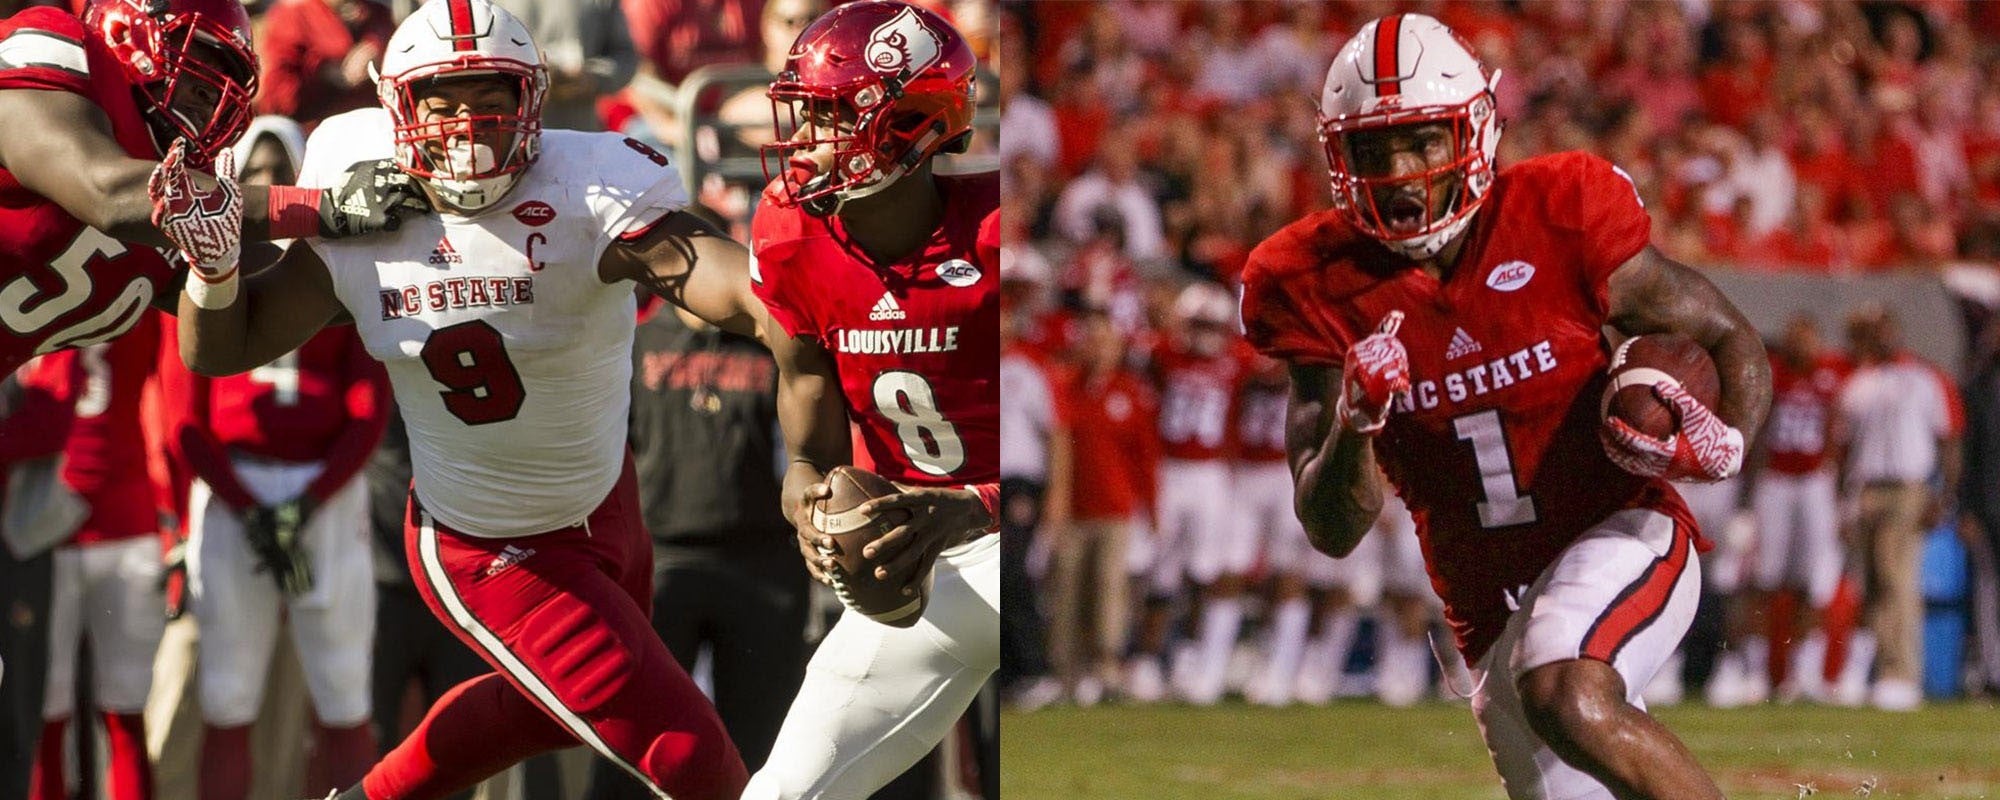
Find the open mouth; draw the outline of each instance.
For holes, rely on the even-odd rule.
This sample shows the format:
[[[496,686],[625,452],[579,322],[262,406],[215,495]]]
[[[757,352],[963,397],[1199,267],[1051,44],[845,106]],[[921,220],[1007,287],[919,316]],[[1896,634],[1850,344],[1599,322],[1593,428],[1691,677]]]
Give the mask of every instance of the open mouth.
[[[1383,218],[1387,227],[1391,232],[1399,234],[1414,234],[1421,231],[1428,216],[1428,209],[1420,196],[1412,192],[1399,192],[1390,198],[1383,209]]]

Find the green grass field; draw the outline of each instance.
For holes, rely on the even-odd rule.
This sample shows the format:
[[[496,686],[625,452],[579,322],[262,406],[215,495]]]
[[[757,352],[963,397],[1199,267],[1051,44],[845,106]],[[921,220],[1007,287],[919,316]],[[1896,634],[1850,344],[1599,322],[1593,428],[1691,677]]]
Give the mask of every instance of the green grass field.
[[[1399,710],[1354,700],[1323,708],[1264,709],[1235,704],[1206,709],[1166,706],[1142,707],[1057,708],[1002,716],[1002,795],[1013,800],[1505,800],[1467,706],[1437,703]],[[1812,707],[1774,707],[1722,711],[1698,706],[1664,709],[1658,716],[1687,742],[1732,800],[1790,800],[1801,797],[1930,800],[2000,799],[2000,709],[1988,704],[1948,704],[1906,714]]]

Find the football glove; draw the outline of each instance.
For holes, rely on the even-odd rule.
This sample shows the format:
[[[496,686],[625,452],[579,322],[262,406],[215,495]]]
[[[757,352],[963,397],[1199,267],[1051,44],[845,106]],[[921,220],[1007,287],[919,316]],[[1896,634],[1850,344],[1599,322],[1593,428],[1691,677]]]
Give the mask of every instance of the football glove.
[[[323,238],[340,238],[396,230],[404,217],[431,212],[432,208],[429,199],[415,179],[397,167],[391,158],[355,163],[327,189],[322,191],[319,198],[320,233]]]
[[[237,182],[233,150],[224,149],[215,159],[215,187],[205,189],[197,185],[187,167],[186,140],[177,139],[149,177],[147,189],[152,208],[151,220],[172,243],[189,265],[194,282],[189,283],[189,294],[204,308],[222,308],[233,302],[241,244],[243,201]]]
[[[1663,440],[1648,436],[1615,417],[1607,418],[1600,430],[1600,437],[1607,456],[1616,465],[1630,473],[1644,477],[1663,477],[1669,480],[1708,483],[1724,480],[1740,472],[1745,454],[1745,439],[1741,432],[1723,421],[1678,385],[1662,381],[1652,387],[1656,395],[1675,410],[1678,421],[1677,432]]]
[[[1377,434],[1386,423],[1394,400],[1410,391],[1408,356],[1404,346],[1397,337],[1404,314],[1399,310],[1390,312],[1378,326],[1375,333],[1357,342],[1348,349],[1343,367],[1342,390],[1336,406],[1336,414],[1341,424],[1350,430],[1367,435]]]

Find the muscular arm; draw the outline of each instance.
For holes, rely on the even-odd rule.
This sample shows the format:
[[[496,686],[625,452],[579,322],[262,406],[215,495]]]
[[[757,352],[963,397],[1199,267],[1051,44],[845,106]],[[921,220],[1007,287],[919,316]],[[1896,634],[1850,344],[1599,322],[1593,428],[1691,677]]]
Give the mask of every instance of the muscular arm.
[[[853,462],[848,420],[832,355],[814,341],[786,337],[768,343],[778,364],[777,409],[789,459],[782,484],[783,511],[799,530],[812,530],[807,512],[807,488],[822,482],[827,470]]]
[[[1341,370],[1335,368],[1295,365],[1291,367],[1292,384],[1286,430],[1287,449],[1295,483],[1295,511],[1315,548],[1338,558],[1351,552],[1379,515],[1383,504],[1383,483],[1373,452],[1373,437],[1350,431],[1336,421],[1335,407],[1340,391]]]
[[[1771,400],[1771,367],[1759,336],[1744,316],[1703,275],[1648,246],[1612,273],[1609,280],[1610,325],[1628,336],[1675,331],[1688,336],[1707,350],[1717,367],[1722,396],[1713,411],[1723,421],[1744,434],[1747,448],[1759,434]]]
[[[772,325],[749,287],[748,250],[691,213],[674,211],[637,235],[617,242],[607,249],[599,264],[599,277],[603,281],[633,280],[658,295],[726,331],[758,339],[776,351],[775,339],[789,339]]]
[[[0,119],[6,120],[10,135],[0,136],[0,163],[28,189],[51,200],[80,221],[119,240],[158,247],[172,244],[152,222],[147,182],[158,161],[132,158],[116,140],[104,112],[84,97],[64,91],[16,89],[0,91]],[[251,239],[268,238],[269,197],[265,191],[244,192],[244,229]]]
[[[246,247],[245,272],[236,302],[219,310],[203,310],[183,294],[178,319],[181,355],[189,369],[199,374],[217,377],[241,373],[259,367],[299,347],[319,330],[335,320],[342,311],[325,266],[309,247],[294,243],[274,265],[252,274],[251,255]]]

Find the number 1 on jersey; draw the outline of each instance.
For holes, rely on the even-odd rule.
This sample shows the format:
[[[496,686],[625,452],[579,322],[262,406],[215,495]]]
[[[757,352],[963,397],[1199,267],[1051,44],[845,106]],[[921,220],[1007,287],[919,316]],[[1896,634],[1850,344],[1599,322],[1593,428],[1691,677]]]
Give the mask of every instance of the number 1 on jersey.
[[[1484,498],[1476,505],[1483,528],[1498,528],[1534,522],[1537,518],[1533,498],[1520,493],[1498,409],[1456,418],[1452,423],[1457,437],[1472,444]]]
[[[897,433],[912,464],[927,474],[947,476],[965,464],[965,450],[955,427],[940,414],[933,389],[922,375],[906,371],[889,371],[879,374],[871,389],[879,412],[896,425]]]

